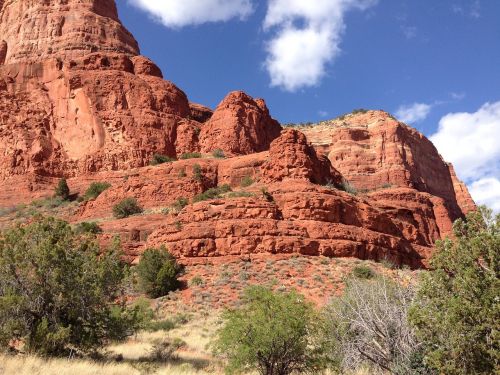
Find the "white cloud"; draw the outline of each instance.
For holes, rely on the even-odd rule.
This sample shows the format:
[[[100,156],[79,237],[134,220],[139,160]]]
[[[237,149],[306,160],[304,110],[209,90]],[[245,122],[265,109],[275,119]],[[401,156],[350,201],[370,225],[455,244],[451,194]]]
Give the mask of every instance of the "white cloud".
[[[477,204],[481,205],[485,205],[489,207],[495,211],[495,212],[500,213],[500,180],[496,178],[490,177],[492,178],[486,178],[473,182],[470,186],[470,190],[471,194],[474,198]]]
[[[446,161],[453,162],[458,175],[469,185],[473,198],[479,203],[485,203],[494,208],[500,206],[500,102],[486,103],[475,113],[452,113],[445,116],[440,120],[438,131],[430,138]]]
[[[253,11],[253,7],[252,0],[129,0],[130,3],[146,11],[156,19],[168,27],[174,28],[178,28],[190,25],[198,25],[211,22],[220,22],[227,21],[234,18],[244,19],[250,15]]]
[[[430,113],[432,109],[433,105],[429,104],[421,103],[414,103],[410,105],[404,105],[398,108],[396,112],[396,117],[401,121],[410,124],[414,124],[419,122],[425,120]]]
[[[345,28],[344,17],[347,11],[354,9],[364,10],[375,4],[379,0],[317,0],[313,1],[299,0],[269,0],[268,8],[264,24],[264,30],[276,32],[267,45],[268,56],[264,64],[271,78],[271,85],[280,87],[292,92],[304,87],[309,87],[317,85],[325,74],[328,63],[330,63],[339,55],[341,38]]]

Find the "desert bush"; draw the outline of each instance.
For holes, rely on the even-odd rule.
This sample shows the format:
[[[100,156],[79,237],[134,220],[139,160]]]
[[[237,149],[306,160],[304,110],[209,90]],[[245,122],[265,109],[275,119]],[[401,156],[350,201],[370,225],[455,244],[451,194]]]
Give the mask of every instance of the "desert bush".
[[[183,269],[177,262],[173,256],[163,247],[159,249],[147,249],[143,254],[139,263],[136,268],[141,289],[152,298],[156,298],[164,296],[180,287],[180,283],[178,279]]]
[[[203,172],[202,168],[199,164],[195,164],[193,167],[193,178],[197,181],[201,182],[203,179]]]
[[[352,271],[352,275],[357,278],[362,279],[371,279],[375,277],[375,273],[372,268],[371,268],[367,266],[362,265],[358,266],[355,266]]]
[[[244,176],[240,183],[240,186],[244,188],[247,187],[251,186],[254,182],[254,180],[249,176]]]
[[[199,276],[195,276],[190,280],[189,285],[192,286],[200,286],[204,284],[204,283],[203,279]]]
[[[202,157],[201,153],[193,152],[195,153],[184,153],[181,155],[180,155],[179,159],[185,160],[190,159],[195,159],[200,158]]]
[[[83,198],[86,200],[90,200],[95,199],[106,190],[110,188],[111,186],[112,185],[106,182],[93,182],[95,183],[91,183],[91,184],[86,191]]]
[[[102,228],[95,222],[80,222],[82,223],[78,223],[75,227],[75,232],[78,234],[89,233],[93,234],[97,234],[102,233]]]
[[[63,200],[68,200],[70,196],[70,191],[69,187],[65,178],[63,178],[59,180],[58,184],[55,189],[54,196]]]
[[[221,149],[217,149],[212,152],[212,156],[217,159],[223,159],[225,158],[225,154],[223,150]]]
[[[353,186],[346,180],[343,180],[341,184],[341,185],[340,189],[352,195],[357,195],[358,193],[357,189]]]
[[[368,112],[368,110],[363,108],[357,108],[359,109],[354,109],[352,112],[352,114],[363,114]]]
[[[214,343],[214,349],[216,353],[226,356],[228,360],[227,373],[250,373],[253,369],[264,375],[287,375],[293,373],[319,373],[326,365],[326,361],[322,347],[314,341],[317,320],[314,308],[305,300],[303,296],[295,292],[276,292],[260,286],[255,286],[247,289],[244,294],[242,307],[225,313],[223,326],[218,332],[217,338]]]
[[[425,344],[427,362],[441,373],[454,375],[477,374],[491,374],[500,372],[500,334],[499,327],[500,315],[499,302],[500,280],[500,215],[493,216],[490,210],[481,207],[479,211],[469,214],[466,220],[458,220],[453,227],[454,239],[441,241],[436,244],[436,250],[430,261],[431,272],[424,274],[416,303],[411,312],[411,320],[417,328],[417,333]]]
[[[156,362],[168,362],[178,358],[174,353],[179,349],[186,345],[181,339],[175,338],[177,339],[166,339],[156,340],[153,345],[150,351],[149,355],[147,359]]]
[[[214,199],[220,198],[222,194],[229,192],[232,190],[230,186],[226,184],[225,185],[219,186],[215,188],[212,188],[200,194],[196,195],[193,199],[193,203],[209,200]]]
[[[66,222],[53,218],[46,218],[38,216],[30,225],[18,225],[2,233],[0,243],[0,345],[4,347],[15,341],[24,341],[27,351],[45,355],[59,355],[71,350],[87,352],[103,346],[110,339],[121,339],[131,332],[132,320],[128,318],[128,311],[117,303],[122,292],[122,281],[126,272],[118,251],[114,248],[101,252],[95,237],[91,235],[77,235]]]
[[[340,297],[333,300],[325,309],[326,336],[330,339],[332,357],[340,366],[340,371],[354,371],[359,368],[370,367],[375,371],[379,370],[402,375],[421,374],[415,370],[417,366],[422,367],[422,363],[416,363],[417,354],[421,352],[421,345],[408,321],[408,312],[414,298],[414,291],[412,287],[404,287],[390,280],[381,277],[373,280],[366,280],[353,278],[348,280],[344,294]]]
[[[139,205],[135,198],[125,198],[120,202],[113,207],[113,213],[114,217],[119,219],[126,218],[132,215],[142,213],[143,209]]]
[[[175,322],[169,319],[165,319],[163,320],[153,320],[149,322],[145,328],[146,331],[150,332],[165,331],[169,331],[175,328],[176,328],[176,326]]]
[[[177,211],[180,211],[189,204],[189,200],[187,198],[181,197],[176,200],[172,206],[173,209]]]
[[[261,190],[262,195],[267,202],[274,202],[274,198],[271,193],[268,192],[267,188],[263,187]]]
[[[159,154],[154,154],[152,157],[150,164],[150,165],[154,166],[166,163],[168,163],[176,161],[176,159],[165,155]]]

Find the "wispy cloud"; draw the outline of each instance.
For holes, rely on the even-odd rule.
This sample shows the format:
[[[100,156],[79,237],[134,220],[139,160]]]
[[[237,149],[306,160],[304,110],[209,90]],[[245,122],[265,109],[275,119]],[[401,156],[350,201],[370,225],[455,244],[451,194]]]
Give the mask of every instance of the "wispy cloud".
[[[486,204],[500,212],[500,148],[498,143],[500,138],[500,102],[486,103],[477,111],[473,113],[451,113],[443,117],[440,121],[438,131],[430,139],[436,146],[445,159],[453,163],[458,175],[468,183],[473,197],[478,204]]]
[[[426,119],[430,113],[433,107],[433,104],[419,103],[412,103],[414,104],[400,106],[395,113],[397,118],[401,121],[410,124],[415,124]]]
[[[222,22],[234,19],[240,19],[242,20],[251,15],[254,9],[252,0],[154,0],[129,0],[130,3],[147,12],[154,18],[166,26],[172,28],[179,28],[191,25],[198,25],[211,22]]]
[[[340,45],[343,34],[346,28],[344,18],[347,12],[354,9],[365,10],[376,4],[378,0],[318,0],[314,1],[296,0],[269,0],[267,12],[264,24],[264,30],[274,33],[266,48],[268,56],[264,64],[271,78],[271,85],[293,92],[305,87],[309,87],[317,85],[326,73],[327,67],[341,52]]]

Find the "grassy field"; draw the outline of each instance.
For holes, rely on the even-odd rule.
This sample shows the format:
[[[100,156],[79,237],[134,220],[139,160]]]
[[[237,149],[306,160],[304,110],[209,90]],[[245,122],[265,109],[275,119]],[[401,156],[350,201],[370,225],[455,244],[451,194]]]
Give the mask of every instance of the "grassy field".
[[[208,345],[217,329],[219,321],[217,315],[208,317],[198,315],[185,324],[179,326],[169,331],[142,332],[130,338],[127,342],[109,346],[106,350],[103,359],[99,361],[95,361],[88,359],[48,359],[25,355],[9,356],[0,354],[0,375],[144,375],[148,374],[155,375],[224,375],[222,363],[212,356]],[[175,358],[169,361],[161,362],[153,360],[150,356],[151,350],[157,341],[165,338],[183,340],[183,345],[175,354]],[[351,375],[368,375],[372,373],[362,371]],[[334,375],[327,372],[323,375]]]

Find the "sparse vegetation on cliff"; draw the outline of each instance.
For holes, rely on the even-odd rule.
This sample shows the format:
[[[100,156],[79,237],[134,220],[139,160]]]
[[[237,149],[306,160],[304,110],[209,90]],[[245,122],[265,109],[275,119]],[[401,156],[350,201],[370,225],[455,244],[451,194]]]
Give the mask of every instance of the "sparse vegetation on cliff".
[[[138,214],[143,212],[143,209],[139,205],[135,198],[125,198],[120,202],[113,207],[113,214],[115,218],[119,219],[126,218],[132,215]]]
[[[70,191],[69,187],[65,178],[61,178],[63,179],[60,179],[55,189],[54,196],[63,200],[68,200],[70,196]]]
[[[208,189],[208,190],[200,194],[196,195],[193,199],[193,203],[214,199],[220,198],[223,194],[230,192],[232,190],[230,186],[226,184],[225,185],[219,186],[215,188]]]
[[[106,182],[93,182],[95,183],[91,183],[91,184],[86,191],[83,197],[85,200],[89,200],[96,199],[98,196],[111,187],[111,184],[110,184]]]
[[[176,161],[176,159],[165,155],[159,154],[155,153],[157,154],[154,154],[151,160],[150,165],[154,166],[162,164]]]

